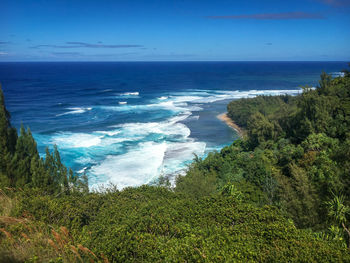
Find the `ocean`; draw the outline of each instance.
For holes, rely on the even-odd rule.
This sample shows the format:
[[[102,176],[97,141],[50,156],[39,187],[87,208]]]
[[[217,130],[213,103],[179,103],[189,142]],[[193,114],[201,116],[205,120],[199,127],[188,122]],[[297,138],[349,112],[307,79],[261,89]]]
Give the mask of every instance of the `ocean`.
[[[118,188],[154,183],[161,174],[172,179],[178,174],[182,174],[193,159],[194,154],[204,158],[209,151],[219,150],[223,147],[232,143],[238,136],[236,132],[215,117],[219,114],[225,112],[228,102],[235,99],[260,95],[299,94],[301,85],[317,86],[320,74],[324,71],[335,76],[339,75],[339,71],[347,67],[346,62],[112,62],[70,62],[4,63],[0,64],[0,79],[13,126],[19,128],[21,124],[30,128],[37,142],[40,154],[44,157],[45,147],[57,144],[63,162],[78,174],[87,173],[90,187],[94,188],[111,183],[116,184]]]

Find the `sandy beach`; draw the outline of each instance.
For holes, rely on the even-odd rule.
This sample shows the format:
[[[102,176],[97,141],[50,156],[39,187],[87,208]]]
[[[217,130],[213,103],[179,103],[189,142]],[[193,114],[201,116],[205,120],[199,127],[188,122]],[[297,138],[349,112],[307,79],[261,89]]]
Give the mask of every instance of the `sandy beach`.
[[[227,125],[233,129],[238,133],[239,137],[243,137],[244,136],[244,132],[232,119],[228,117],[227,113],[223,113],[218,115],[217,114],[217,118],[222,121],[226,123]]]

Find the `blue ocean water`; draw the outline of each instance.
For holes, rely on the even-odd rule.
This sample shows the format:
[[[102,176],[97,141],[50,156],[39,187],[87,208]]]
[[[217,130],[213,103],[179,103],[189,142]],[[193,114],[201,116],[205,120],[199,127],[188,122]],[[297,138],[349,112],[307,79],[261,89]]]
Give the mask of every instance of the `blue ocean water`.
[[[44,154],[45,146],[57,145],[64,163],[78,173],[87,173],[91,188],[111,181],[120,188],[139,185],[152,182],[161,175],[174,175],[182,172],[191,161],[194,153],[201,157],[210,151],[217,150],[230,143],[238,137],[236,133],[215,117],[226,110],[226,105],[230,100],[245,97],[251,97],[262,94],[298,94],[301,85],[316,86],[322,71],[336,75],[346,67],[346,63],[340,62],[177,62],[69,63],[43,63],[0,63],[0,78],[6,98],[7,107],[11,113],[13,125],[18,128],[22,124],[30,127],[37,142],[40,153]]]

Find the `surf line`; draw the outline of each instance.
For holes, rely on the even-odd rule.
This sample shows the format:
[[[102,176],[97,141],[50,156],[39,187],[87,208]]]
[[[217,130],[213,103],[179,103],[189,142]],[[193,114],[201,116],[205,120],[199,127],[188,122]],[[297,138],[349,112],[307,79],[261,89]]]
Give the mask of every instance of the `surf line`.
[[[218,115],[217,114],[217,118],[222,121],[226,123],[229,127],[235,130],[239,136],[239,137],[243,138],[245,133],[244,133],[243,129],[236,124],[227,114],[226,112]]]

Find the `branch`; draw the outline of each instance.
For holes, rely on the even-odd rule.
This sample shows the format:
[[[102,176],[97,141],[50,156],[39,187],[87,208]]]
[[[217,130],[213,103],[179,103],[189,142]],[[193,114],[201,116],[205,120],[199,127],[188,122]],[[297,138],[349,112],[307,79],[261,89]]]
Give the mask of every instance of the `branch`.
[[[348,228],[346,227],[344,223],[342,223],[342,225],[344,229],[347,233],[349,237],[348,247],[350,250],[350,232]]]

